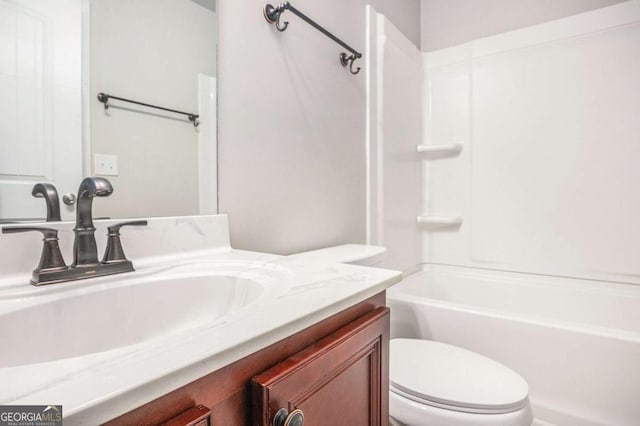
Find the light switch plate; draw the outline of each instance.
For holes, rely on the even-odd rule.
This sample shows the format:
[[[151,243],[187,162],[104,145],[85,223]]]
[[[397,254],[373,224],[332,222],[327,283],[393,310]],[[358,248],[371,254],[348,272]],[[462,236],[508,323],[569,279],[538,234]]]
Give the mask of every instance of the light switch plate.
[[[94,171],[96,175],[114,176],[118,176],[118,169],[117,156],[113,155],[101,154],[94,154]]]

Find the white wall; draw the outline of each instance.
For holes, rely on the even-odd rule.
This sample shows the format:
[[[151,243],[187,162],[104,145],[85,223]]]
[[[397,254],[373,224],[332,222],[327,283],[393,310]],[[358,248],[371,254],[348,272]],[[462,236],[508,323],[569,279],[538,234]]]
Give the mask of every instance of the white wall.
[[[460,228],[425,231],[425,262],[467,266],[640,284],[637,250],[640,234],[636,221],[640,214],[640,194],[636,188],[640,175],[636,160],[640,155],[640,122],[636,119],[640,106],[640,58],[637,54],[640,43],[640,1],[631,1],[604,9],[476,41],[453,48],[426,54],[427,81],[425,142],[430,144],[462,142],[464,146],[461,156],[425,162],[427,171],[423,194],[429,214],[436,215],[461,214],[465,220]]]
[[[421,47],[423,51],[431,51],[448,47],[467,42],[476,39],[541,23],[618,3],[625,0],[421,0],[420,10],[421,18]]]
[[[266,22],[262,14],[264,2],[223,0],[217,5],[221,18],[219,32],[219,200],[220,212],[229,213],[233,247],[285,254],[343,243],[365,241],[366,199],[365,118],[365,72],[353,76],[338,63],[340,47],[292,14],[287,12],[283,17],[291,23],[283,34]],[[365,50],[365,4],[358,0],[317,2],[309,0],[299,0],[295,6],[360,51]],[[401,7],[416,7],[412,2]],[[357,66],[365,67],[362,59]]]
[[[198,113],[198,73],[216,76],[216,51],[217,21],[215,13],[189,0],[91,0],[90,67],[91,137],[93,153],[117,155],[119,176],[106,176],[114,185],[114,194],[107,200],[99,200],[94,203],[95,215],[113,217],[189,215],[198,213],[198,131],[188,122],[169,113],[159,112],[113,101],[113,105],[122,105],[123,109],[112,107],[106,112],[96,98],[97,93],[102,92],[184,111]]]

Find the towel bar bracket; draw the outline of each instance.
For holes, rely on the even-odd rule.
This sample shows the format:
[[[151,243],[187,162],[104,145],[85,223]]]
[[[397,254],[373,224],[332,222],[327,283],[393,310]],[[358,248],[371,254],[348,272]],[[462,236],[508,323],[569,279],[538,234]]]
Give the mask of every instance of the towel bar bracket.
[[[361,67],[354,68],[353,64],[356,59],[362,58],[362,54],[347,44],[293,6],[288,1],[275,6],[271,4],[266,4],[263,9],[263,14],[268,23],[275,24],[276,29],[281,32],[285,31],[288,27],[289,23],[288,21],[281,22],[281,16],[284,11],[288,10],[296,15],[352,54],[348,55],[344,52],[340,54],[339,59],[343,67],[349,66],[350,73],[355,75],[359,73]]]

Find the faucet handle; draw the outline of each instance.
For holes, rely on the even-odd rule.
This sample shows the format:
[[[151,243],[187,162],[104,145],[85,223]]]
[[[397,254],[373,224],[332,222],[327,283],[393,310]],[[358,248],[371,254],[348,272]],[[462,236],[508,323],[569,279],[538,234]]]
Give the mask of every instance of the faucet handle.
[[[43,247],[39,263],[37,267],[33,272],[32,284],[37,285],[41,282],[48,280],[48,274],[55,275],[56,272],[67,270],[67,267],[60,250],[58,241],[58,230],[44,227],[27,227],[2,227],[2,233],[6,234],[36,231],[43,233]]]
[[[131,221],[119,223],[108,227],[108,236],[107,245],[102,262],[103,264],[111,263],[128,262],[123,250],[120,237],[120,229],[125,226],[144,226],[148,224],[147,220],[137,220],[135,221]]]

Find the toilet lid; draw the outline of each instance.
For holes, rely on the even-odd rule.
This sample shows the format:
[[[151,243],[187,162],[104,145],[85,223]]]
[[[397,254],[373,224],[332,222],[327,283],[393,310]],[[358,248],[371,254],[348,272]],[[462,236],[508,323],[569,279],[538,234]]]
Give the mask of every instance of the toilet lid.
[[[518,410],[526,404],[528,396],[528,386],[524,379],[512,370],[493,360],[474,352],[444,343],[417,339],[392,339],[390,345],[390,380],[391,390],[415,400],[429,404],[474,412],[506,412]]]

